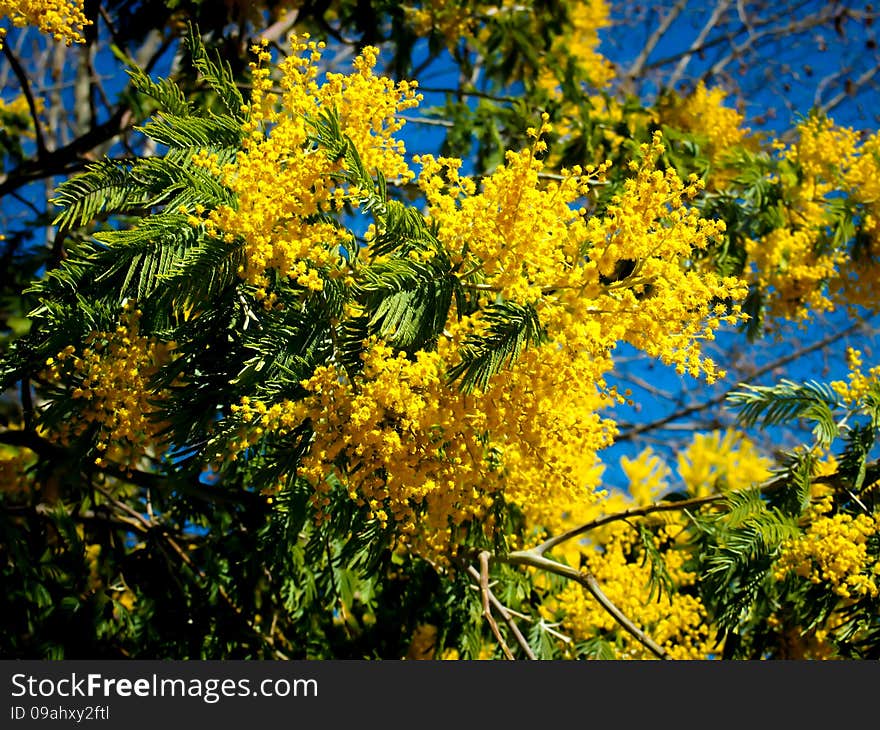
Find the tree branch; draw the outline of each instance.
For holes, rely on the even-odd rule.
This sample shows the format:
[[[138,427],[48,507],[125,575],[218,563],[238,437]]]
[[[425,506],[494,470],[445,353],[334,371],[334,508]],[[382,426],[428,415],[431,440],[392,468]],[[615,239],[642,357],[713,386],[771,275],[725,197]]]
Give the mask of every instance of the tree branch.
[[[37,153],[38,159],[42,159],[46,156],[47,150],[41,124],[34,97],[26,74],[23,68],[9,47],[9,43],[3,43],[2,48],[3,52],[9,62],[14,74],[18,80],[27,103],[34,125],[35,140],[37,147]]]
[[[674,21],[677,19],[687,4],[687,0],[678,0],[675,5],[671,8],[657,27],[649,37],[643,46],[639,55],[627,71],[624,77],[631,82],[642,73],[648,58]]]
[[[649,636],[636,625],[604,594],[594,576],[588,570],[579,570],[547,558],[532,551],[526,550],[511,553],[505,556],[495,556],[495,559],[513,565],[521,565],[535,568],[573,580],[585,588],[610,615],[616,620],[619,625],[658,658],[663,659],[670,659],[668,653]]]
[[[132,124],[132,111],[126,108],[118,110],[107,120],[69,143],[34,160],[27,160],[5,175],[0,175],[0,197],[17,190],[27,184],[39,180],[73,172],[83,168],[86,162],[83,156],[97,146],[115,137],[130,128]]]
[[[489,571],[489,553],[483,550],[478,556],[480,564],[480,570],[477,576],[480,588],[483,610],[483,614],[489,624],[491,630],[507,659],[514,660],[515,658],[503,637],[497,624],[492,614],[490,606]]]

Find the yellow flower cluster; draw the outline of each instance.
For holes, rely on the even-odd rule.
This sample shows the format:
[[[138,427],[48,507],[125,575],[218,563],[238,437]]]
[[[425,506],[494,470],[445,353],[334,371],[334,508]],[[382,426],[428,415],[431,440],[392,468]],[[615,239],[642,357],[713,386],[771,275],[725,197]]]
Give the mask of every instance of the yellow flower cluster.
[[[721,486],[726,490],[743,490],[759,484],[771,476],[772,460],[760,453],[753,442],[742,433],[732,430],[696,433],[691,442],[677,457],[678,471],[691,496],[700,497],[719,493]]]
[[[836,594],[844,598],[876,597],[879,593],[877,579],[880,574],[880,563],[871,560],[867,553],[867,539],[877,533],[878,525],[875,517],[863,514],[853,517],[845,513],[829,516],[820,516],[813,520],[802,536],[786,542],[776,568],[776,578],[782,580],[790,571],[815,583],[827,583]]]
[[[478,654],[472,659],[484,661],[493,659],[495,649],[494,645],[484,643],[480,648]],[[461,656],[459,650],[455,648],[445,648],[436,659],[446,661],[453,661],[460,660]]]
[[[594,414],[600,399],[584,404],[582,395],[560,399],[558,393],[573,370],[556,358],[524,357],[511,372],[498,374],[497,385],[485,393],[463,394],[445,380],[445,370],[452,350],[449,343],[432,352],[420,351],[412,360],[375,339],[365,351],[363,371],[351,381],[340,367],[321,367],[302,385],[312,394],[302,401],[267,404],[246,398],[232,410],[248,425],[237,448],[244,449],[267,431],[283,435],[308,419],[316,437],[298,472],[315,486],[314,501],[319,510],[329,504],[333,481],[343,484],[349,497],[383,525],[391,524],[409,548],[443,559],[461,528],[478,524],[490,536],[496,525],[489,509],[502,489],[506,499],[527,509],[549,510],[561,503],[591,500],[593,483],[586,479],[595,451],[609,443],[607,425]],[[537,375],[533,397],[522,387]]]
[[[82,0],[0,0],[0,18],[9,18],[14,26],[19,27],[30,25],[38,27],[40,31],[52,36],[56,41],[64,41],[68,46],[74,43],[83,43],[82,29],[92,23],[84,16]],[[6,30],[0,29],[0,47]]]
[[[627,616],[638,617],[638,624],[674,659],[706,659],[712,652],[712,643],[707,612],[700,599],[687,590],[696,581],[696,575],[683,569],[685,552],[668,550],[663,553],[663,558],[676,590],[648,602],[651,562],[644,555],[636,533],[629,526],[615,527],[611,537],[603,543],[601,551],[584,552],[584,568],[592,573],[609,599]],[[577,642],[604,634],[616,636],[617,657],[621,659],[649,659],[654,657],[647,649],[619,627],[612,616],[577,584],[567,584],[549,604],[561,615],[563,629]]]
[[[651,564],[633,520],[613,522],[590,530],[581,541],[572,540],[553,548],[554,556],[570,565],[582,566],[593,574],[610,600],[628,616],[637,617],[639,625],[675,659],[705,659],[713,654],[712,630],[705,607],[693,589],[696,576],[684,566],[691,552],[686,533],[688,518],[683,512],[669,511],[650,514],[640,520],[655,532],[655,545],[666,567],[674,590],[649,603]],[[741,434],[730,431],[697,435],[678,458],[678,471],[692,497],[718,493],[720,483],[731,489],[747,488],[767,478],[772,461],[759,454],[754,444]],[[552,526],[557,534],[606,515],[656,503],[670,488],[671,468],[656,454],[648,447],[633,458],[622,457],[619,464],[627,479],[626,490],[609,494],[605,499],[587,504],[569,505]],[[585,640],[604,634],[614,637],[620,658],[653,658],[649,651],[620,629],[609,614],[578,585],[570,585],[546,602],[545,619],[559,621],[574,640]]]
[[[776,658],[794,660],[800,659],[817,660],[827,660],[839,658],[837,650],[831,639],[832,633],[840,622],[839,618],[832,616],[824,628],[815,628],[807,630],[799,626],[788,626],[786,621],[787,617],[783,612],[770,615],[767,620],[767,625],[776,632],[778,645]]]
[[[688,552],[683,530],[686,518],[677,512],[655,513],[642,519],[646,525],[651,525],[656,533],[655,544],[666,566],[673,591],[650,599],[651,563],[633,522],[617,521],[591,530],[582,541],[572,540],[554,548],[554,556],[570,565],[580,566],[592,573],[608,598],[628,616],[637,617],[639,625],[675,659],[706,659],[712,652],[711,632],[707,611],[693,589],[697,575],[685,568]],[[560,621],[564,631],[577,642],[605,635],[616,645],[617,657],[624,659],[649,659],[654,655],[620,628],[609,614],[578,584],[569,584],[546,600],[543,610],[545,620]],[[621,467],[629,482],[624,492],[614,492],[600,502],[570,506],[555,529],[560,531],[590,522],[604,515],[654,503],[668,488],[669,467],[649,448],[634,458],[621,458]],[[547,583],[539,578],[539,586]]]
[[[880,366],[871,367],[866,375],[862,370],[863,359],[861,351],[849,347],[847,351],[847,364],[849,368],[848,382],[840,381],[835,381],[830,384],[848,406],[854,406],[864,399],[872,388],[877,388],[880,383]]]
[[[73,398],[81,403],[78,422],[62,424],[57,434],[63,443],[94,426],[98,427],[96,449],[100,454],[94,461],[102,467],[111,462],[123,466],[133,466],[148,450],[156,445],[158,435],[166,424],[156,420],[157,402],[167,396],[167,391],[154,392],[149,383],[162,363],[167,361],[173,344],[165,344],[139,333],[140,311],[130,302],[125,306],[116,330],[92,332],[86,339],[82,351],[70,344],[47,361],[44,375],[52,381],[71,385]]]
[[[655,161],[664,149],[658,133],[651,144],[642,145],[642,162],[632,162],[633,175],[602,216],[590,216],[583,204],[592,184],[607,167],[565,170],[562,181],[544,185],[539,178],[543,167],[534,153],[543,151],[543,142],[536,141],[531,150],[507,153],[506,164],[485,179],[479,195],[459,182],[455,161],[422,157],[423,172],[418,179],[429,203],[428,215],[439,225],[441,243],[476,283],[471,284],[509,301],[535,304],[551,336],[572,360],[583,352],[599,360],[588,370],[596,384],[605,385],[597,368],[609,364],[605,356],[623,339],[684,373],[705,374],[711,383],[719,374],[711,360],[702,356],[699,341],[713,338],[716,329],[743,316],[737,305],[730,314],[721,302],[743,298],[746,290],[743,282],[689,266],[690,257],[723,232],[723,223],[701,219],[698,211],[685,205],[700,190],[700,181],[694,177],[685,184],[672,169],[658,170]],[[612,281],[619,268],[629,263],[633,271],[622,280]],[[541,132],[550,129],[545,119]]]
[[[330,504],[330,491],[338,484],[379,523],[390,526],[410,548],[442,556],[455,544],[459,530],[477,526],[489,535],[495,528],[490,508],[499,495],[520,508],[532,524],[553,527],[572,504],[587,506],[597,500],[600,469],[597,453],[613,440],[614,423],[599,416],[602,409],[624,398],[604,382],[612,367],[611,351],[625,339],[683,372],[715,379],[715,363],[701,355],[700,340],[713,338],[715,329],[742,316],[736,306],[730,314],[721,302],[745,296],[743,283],[691,265],[692,255],[723,230],[720,224],[704,220],[685,202],[700,190],[696,178],[685,183],[672,171],[657,170],[655,161],[663,149],[659,137],[644,147],[629,179],[604,216],[590,216],[584,206],[606,167],[567,170],[562,180],[545,183],[540,177],[541,134],[548,129],[546,115],[530,149],[507,153],[506,164],[484,179],[478,192],[474,181],[460,176],[460,161],[422,157],[420,181],[440,243],[460,274],[462,286],[482,303],[475,313],[461,317],[453,306],[437,348],[408,356],[375,339],[367,344],[362,372],[353,377],[337,364],[321,367],[301,385],[310,393],[303,401],[270,404],[245,398],[234,410],[243,427],[235,451],[245,450],[269,432],[284,435],[304,422],[310,424],[315,437],[299,473],[314,485],[317,508]],[[534,306],[547,333],[547,343],[526,348],[515,362],[466,395],[445,378],[448,371],[461,363],[463,344],[486,331],[485,306],[499,300]],[[633,272],[618,280],[611,279],[622,262],[633,262]],[[361,256],[366,265],[373,260],[368,246]]]
[[[20,136],[33,139],[35,135],[33,127],[33,120],[27,99],[24,94],[20,94],[10,101],[0,100],[0,129],[11,137]],[[43,100],[37,96],[34,100],[36,110],[38,114],[42,113],[44,106]]]
[[[775,315],[801,320],[807,319],[811,312],[828,311],[841,304],[876,307],[880,268],[874,254],[880,235],[880,132],[860,143],[858,134],[851,129],[838,127],[830,120],[812,116],[798,127],[798,139],[781,157],[791,168],[779,177],[787,203],[779,208],[783,224],[760,240],[748,241],[746,247],[752,267],[752,278],[767,293],[770,312]],[[851,236],[838,236],[829,241],[826,233],[839,213],[840,192],[846,196],[855,212],[853,223],[861,228],[862,244],[850,251]]]
[[[600,42],[599,31],[610,25],[610,6],[606,0],[567,0],[561,3],[568,16],[568,22],[565,26],[563,32],[555,36],[537,84],[557,98],[561,97],[560,85],[569,67],[569,61],[574,62],[578,77],[586,81],[591,87],[599,89],[606,87],[614,75],[614,67],[606,58],[597,51]]]
[[[672,103],[662,104],[660,110],[663,121],[677,128],[705,137],[707,146],[706,152],[712,168],[708,177],[708,186],[715,188],[722,187],[734,172],[724,168],[724,162],[731,152],[740,147],[754,147],[754,141],[750,136],[750,129],[744,126],[744,117],[737,110],[725,105],[727,94],[720,86],[708,90],[702,80],[688,97],[681,99],[675,98]]]
[[[435,658],[437,645],[438,627],[432,624],[422,623],[415,627],[410,642],[405,658],[409,660],[431,660]]]
[[[35,459],[34,455],[25,450],[6,446],[0,446],[0,492],[4,492],[9,495],[13,495],[25,493],[31,489],[32,485],[27,471],[29,467],[33,466]]]
[[[309,393],[303,400],[269,403],[245,397],[232,411],[242,428],[233,452],[244,451],[268,433],[284,435],[307,423],[315,435],[298,473],[312,484],[320,520],[337,487],[381,525],[389,527],[411,549],[443,558],[463,530],[478,529],[491,536],[495,526],[491,507],[499,497],[519,507],[531,524],[553,526],[573,503],[585,507],[597,501],[600,470],[597,453],[612,441],[615,426],[598,413],[623,397],[605,383],[616,343],[624,339],[683,372],[713,380],[719,374],[699,346],[723,324],[739,321],[742,313],[721,303],[745,296],[744,284],[693,264],[694,254],[723,232],[723,224],[702,219],[687,203],[701,188],[696,177],[684,182],[673,171],[656,169],[663,147],[659,135],[643,147],[622,190],[601,216],[588,213],[593,184],[603,178],[608,166],[573,168],[549,184],[541,178],[548,120],[545,114],[530,149],[506,154],[506,163],[477,185],[460,174],[461,161],[424,156],[419,182],[441,245],[479,308],[465,317],[452,307],[437,348],[408,355],[376,339],[366,342],[362,370],[353,376],[336,363],[320,367],[301,384]],[[213,211],[194,221],[215,235],[244,238],[248,262],[242,274],[254,284],[265,286],[265,271],[271,267],[311,288],[320,288],[320,278],[309,284],[317,268],[331,269],[342,234],[314,218],[337,210],[351,192],[335,186],[336,165],[310,145],[306,119],[332,107],[338,109],[343,126],[369,167],[408,180],[402,149],[393,138],[396,112],[416,103],[413,87],[374,77],[375,51],[368,48],[351,76],[330,75],[323,86],[316,82],[320,44],[295,40],[295,53],[281,64],[281,92],[273,90],[263,48],[254,64],[255,91],[248,109],[247,142],[234,164],[221,167],[208,151],[200,159],[236,193],[237,206]],[[516,361],[467,394],[445,374],[461,363],[463,344],[486,332],[485,308],[495,300],[533,306],[547,334],[547,343],[525,349]],[[375,261],[368,246],[361,255],[365,266]],[[615,276],[628,263],[632,271]]]
[[[671,472],[669,468],[658,455],[654,454],[652,449],[646,448],[638,454],[635,458],[621,457],[620,462],[621,469],[628,480],[628,495],[627,506],[644,506],[655,502],[668,488],[668,478]]]
[[[342,165],[314,147],[309,120],[317,121],[322,112],[338,111],[343,133],[353,141],[367,170],[406,180],[412,177],[404,158],[404,144],[393,136],[404,123],[395,115],[419,103],[414,84],[404,81],[397,84],[373,73],[378,51],[368,46],[354,62],[354,71],[351,75],[328,74],[323,84],[317,82],[323,44],[291,37],[292,54],[278,64],[280,89],[275,87],[269,66],[272,57],[265,45],[253,48],[258,57],[252,64],[254,87],[244,127],[245,142],[234,163],[220,164],[215,153],[205,150],[196,161],[212,172],[237,196],[235,206],[221,206],[207,213],[199,208],[190,223],[204,226],[209,234],[231,241],[244,239],[246,257],[239,275],[259,288],[258,296],[266,298],[267,270],[273,269],[311,291],[324,288],[319,270],[336,276],[341,259],[339,246],[348,242],[351,234],[322,219],[320,215],[337,211],[358,191],[345,189],[334,177]]]
[[[433,32],[439,33],[445,38],[448,46],[452,48],[464,38],[472,36],[477,23],[476,15],[485,7],[471,3],[450,2],[446,0],[426,0],[417,8],[404,7],[407,13],[414,32],[417,36],[422,37],[426,36]]]

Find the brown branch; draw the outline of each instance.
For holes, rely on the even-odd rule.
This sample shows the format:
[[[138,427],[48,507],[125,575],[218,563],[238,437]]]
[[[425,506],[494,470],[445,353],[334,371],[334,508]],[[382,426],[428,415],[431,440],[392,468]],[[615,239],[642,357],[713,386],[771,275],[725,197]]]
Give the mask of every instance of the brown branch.
[[[32,451],[40,457],[52,461],[65,461],[69,453],[65,449],[40,436],[32,430],[24,430],[8,429],[0,432],[0,443],[12,446],[26,448]]]
[[[639,55],[625,74],[626,79],[631,81],[641,74],[649,56],[672,24],[678,17],[687,4],[687,0],[678,0],[674,6],[667,13],[651,35],[643,45]]]
[[[164,493],[175,490],[179,490],[187,495],[207,502],[236,503],[251,507],[257,507],[266,504],[264,497],[257,493],[239,490],[234,492],[230,490],[206,485],[197,479],[187,478],[177,474],[158,474],[109,464],[103,467],[90,466],[91,472],[102,474],[147,490],[154,489]],[[0,432],[0,443],[29,449],[43,459],[54,462],[73,463],[77,457],[70,450],[47,439],[28,429],[7,429]]]
[[[120,108],[109,119],[63,146],[48,152],[43,156],[35,160],[26,160],[7,174],[0,176],[0,197],[17,190],[25,185],[35,181],[73,172],[83,168],[88,160],[84,157],[89,151],[128,130],[132,124],[132,111],[126,108]]]
[[[138,521],[110,512],[105,513],[97,510],[89,510],[85,509],[66,514],[67,517],[77,522],[96,522],[147,535],[148,530]],[[0,506],[4,513],[15,516],[33,515],[43,517],[51,517],[58,508],[58,504],[50,504],[42,502],[35,505],[4,505]]]
[[[657,657],[661,659],[670,659],[668,653],[649,636],[636,625],[605,595],[595,578],[589,571],[576,569],[549,559],[530,550],[512,552],[505,556],[495,556],[495,559],[512,565],[521,565],[536,568],[574,581],[581,585],[593,596],[606,612],[610,614],[620,626]]]
[[[721,494],[713,494],[708,496],[684,500],[657,503],[647,506],[630,508],[619,512],[597,518],[546,540],[529,551],[541,556],[552,548],[597,528],[613,522],[626,520],[633,517],[639,517],[659,512],[678,511],[701,506],[722,500],[727,495]]]
[[[599,527],[618,521],[624,521],[633,517],[642,517],[654,513],[687,510],[693,507],[699,507],[726,499],[729,495],[720,493],[684,500],[659,502],[647,506],[631,508],[597,518],[559,534],[546,540],[528,551],[541,556],[554,547]],[[811,480],[813,484],[825,484],[845,491],[858,503],[857,498],[846,485],[840,472],[838,471],[833,474],[818,476]],[[783,472],[754,486],[764,494],[770,494],[785,485],[788,475]],[[880,478],[880,460],[865,465],[864,484],[868,485]]]
[[[714,27],[716,26],[730,6],[730,0],[717,0],[716,6],[710,17],[694,41],[686,54],[682,56],[671,75],[668,84],[669,87],[674,88],[683,74],[697,49],[703,44]]]
[[[801,0],[771,16],[755,22],[750,26],[741,26],[737,29],[705,40],[701,45],[691,45],[688,49],[674,53],[647,64],[643,67],[645,71],[658,69],[681,60],[686,55],[698,54],[725,43],[730,43],[736,38],[744,33],[753,33],[756,29],[765,28],[779,21],[794,17],[801,8],[809,4],[809,0]],[[766,34],[800,32],[832,18],[822,14],[819,19],[814,19],[812,24],[803,28],[791,22],[784,28],[775,28],[768,30]]]
[[[198,566],[170,533],[161,524],[148,519],[125,503],[117,499],[101,487],[95,486],[96,491],[100,493],[112,506],[128,515],[149,533],[157,537],[160,543],[164,543],[197,578],[204,583],[210,583],[210,577]],[[217,593],[225,604],[258,639],[271,649],[277,659],[288,659],[288,657],[276,648],[272,638],[266,636],[256,628],[229,594],[221,583],[218,581],[214,583]]]
[[[46,156],[47,150],[41,124],[40,122],[35,100],[25,71],[9,47],[9,43],[3,43],[2,48],[3,52],[9,62],[14,74],[18,80],[27,103],[34,125],[35,140],[37,147],[37,155],[40,160]]]
[[[852,96],[859,88],[867,84],[880,70],[880,66],[874,65],[862,74],[853,82],[851,87],[846,88],[820,107],[822,111],[826,114],[843,102],[848,96]]]
[[[503,605],[489,588],[487,580],[486,585],[486,595],[488,600],[495,609],[502,617],[514,635],[518,644],[530,659],[537,660],[537,656],[533,652],[526,639],[519,629],[513,617],[512,613],[507,607]],[[482,588],[482,578],[480,573],[474,567],[469,565],[467,569],[469,575],[480,583]],[[486,606],[484,601],[484,612]]]
[[[515,658],[500,632],[500,629],[492,614],[490,606],[489,572],[488,568],[489,564],[489,552],[483,551],[479,554],[480,570],[478,576],[482,601],[483,613],[498,643],[502,649],[507,659],[514,660]]]

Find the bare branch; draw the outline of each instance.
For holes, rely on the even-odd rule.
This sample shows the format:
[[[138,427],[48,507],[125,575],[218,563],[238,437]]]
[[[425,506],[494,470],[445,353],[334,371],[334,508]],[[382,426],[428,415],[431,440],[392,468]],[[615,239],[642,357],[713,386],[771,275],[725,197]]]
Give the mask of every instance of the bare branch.
[[[201,582],[208,582],[209,578],[180,545],[160,524],[149,520],[128,505],[114,497],[106,491],[96,486],[95,489],[116,509],[130,516],[134,521],[139,523],[151,534],[158,537],[160,544],[164,544]],[[244,624],[256,637],[270,648],[277,659],[288,659],[286,655],[277,649],[272,638],[263,634],[250,620],[229,594],[221,583],[217,582],[216,587],[217,593],[225,604]]]
[[[603,592],[595,578],[589,571],[576,569],[549,559],[532,551],[527,550],[514,552],[504,556],[496,556],[495,559],[514,565],[521,565],[540,569],[572,580],[584,587],[615,620],[626,631],[658,658],[663,659],[670,659],[668,653],[649,636],[631,621]]]
[[[489,575],[489,553],[484,551],[479,554],[480,570],[478,576],[481,594],[483,609],[483,614],[489,624],[491,630],[507,659],[514,660],[515,658],[510,649],[507,645],[492,614],[490,606],[490,593],[488,577]]]
[[[37,147],[37,154],[38,158],[46,157],[47,149],[41,123],[34,96],[26,73],[16,57],[10,48],[8,43],[3,43],[2,49],[19,83],[26,100],[32,119],[34,127],[35,140]]]
[[[676,4],[671,8],[644,44],[639,55],[627,71],[626,70],[625,78],[631,81],[640,75],[643,71],[648,58],[659,42],[668,31],[673,22],[677,19],[687,4],[687,0],[677,0]]]
[[[719,0],[713,12],[687,52],[680,59],[670,78],[668,83],[669,87],[674,88],[683,74],[686,68],[689,64],[694,54],[701,47],[712,30],[718,23],[730,5],[730,0]]]
[[[847,87],[846,87],[827,102],[821,105],[821,110],[826,113],[829,112],[855,93],[859,89],[867,84],[880,70],[880,65],[874,65],[864,72]]]
[[[486,609],[486,598],[502,617],[516,639],[518,644],[529,659],[537,660],[537,656],[533,652],[526,639],[519,629],[514,619],[514,611],[509,609],[500,602],[488,586],[488,575],[485,584],[486,591],[483,593],[484,601],[484,612]],[[468,574],[480,583],[481,592],[483,592],[483,581],[482,574],[476,570],[473,566],[467,566]],[[488,571],[488,562],[486,568]]]
[[[654,513],[672,511],[679,511],[719,501],[726,497],[722,494],[715,494],[693,499],[658,503],[642,507],[636,507],[600,517],[548,539],[532,549],[531,552],[541,556],[552,548],[599,527],[618,521],[623,521],[633,517],[640,517]]]

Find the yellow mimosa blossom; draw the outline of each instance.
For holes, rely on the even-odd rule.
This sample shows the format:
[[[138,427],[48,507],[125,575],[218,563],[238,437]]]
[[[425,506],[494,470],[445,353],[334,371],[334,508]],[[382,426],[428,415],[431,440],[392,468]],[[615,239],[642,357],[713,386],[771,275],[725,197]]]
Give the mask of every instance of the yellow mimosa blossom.
[[[0,444],[0,492],[4,492],[9,495],[26,494],[33,486],[27,470],[35,464],[36,458],[32,453],[26,450]]]
[[[610,25],[610,8],[607,0],[566,0],[562,5],[569,18],[562,32],[554,37],[552,45],[547,55],[543,69],[538,79],[538,85],[556,96],[561,96],[559,85],[565,74],[570,60],[574,63],[578,80],[583,80],[596,89],[601,89],[607,86],[614,75],[614,66],[596,50],[600,44],[599,31]]]
[[[877,223],[880,205],[880,132],[861,142],[855,130],[837,126],[830,120],[815,115],[799,125],[797,141],[783,152],[782,161],[790,166],[779,177],[786,203],[779,206],[783,224],[759,240],[748,240],[746,247],[752,267],[752,277],[765,292],[771,314],[801,320],[807,319],[811,312],[828,311],[840,305],[876,307],[876,294],[880,280],[880,263],[874,253],[880,233]],[[852,235],[829,237],[829,230],[840,214],[841,192],[847,197],[854,211],[853,223],[862,229],[858,244],[852,244]]]
[[[85,42],[81,32],[85,26],[92,23],[84,16],[82,0],[0,0],[0,18],[9,18],[14,26],[19,27],[30,25],[37,27],[42,32],[53,37],[57,41],[63,41],[68,45]],[[2,45],[3,32],[0,32],[0,45]]]
[[[668,487],[669,468],[649,447],[638,454],[635,458],[622,457],[620,461],[621,467],[629,482],[628,493],[633,503],[638,506],[643,506],[656,502]]]
[[[722,488],[726,490],[740,490],[754,487],[770,477],[772,460],[761,454],[751,440],[739,431],[727,430],[694,435],[693,439],[677,458],[678,472],[691,495],[697,498],[719,492]]]
[[[638,624],[675,659],[705,659],[712,653],[713,635],[706,610],[694,588],[696,575],[685,567],[689,554],[681,537],[688,520],[681,513],[673,511],[608,523],[553,548],[553,557],[591,572],[608,598],[628,616],[638,617]],[[604,636],[614,645],[617,658],[625,659],[648,659],[654,656],[619,626],[611,615],[578,584],[568,584],[560,591],[548,597],[541,611],[546,620],[560,621],[566,634],[578,641]],[[657,502],[669,486],[670,469],[648,448],[635,457],[621,459],[621,466],[628,480],[625,490],[586,505],[571,506],[558,532],[585,524],[604,516]],[[652,567],[638,530],[638,521],[652,529],[654,544],[666,567],[668,583],[662,594],[652,596],[650,587]],[[537,578],[539,586],[546,584],[542,578]]]
[[[744,297],[744,283],[693,265],[693,256],[723,232],[723,224],[703,219],[689,202],[701,189],[695,176],[683,182],[674,171],[656,168],[664,147],[659,135],[640,149],[621,191],[601,215],[589,215],[586,208],[609,165],[575,167],[549,183],[540,176],[550,118],[545,114],[529,148],[506,153],[505,163],[478,184],[460,174],[461,160],[425,156],[415,160],[423,169],[417,181],[427,200],[426,214],[461,284],[478,305],[467,315],[451,306],[440,341],[416,352],[398,351],[377,336],[365,341],[361,367],[353,373],[335,361],[322,365],[300,383],[307,393],[302,399],[271,402],[246,396],[231,410],[240,428],[233,456],[269,435],[284,436],[305,425],[313,436],[297,474],[311,484],[318,521],[326,520],[338,489],[410,550],[445,561],[463,535],[474,530],[495,537],[495,504],[515,505],[531,525],[555,526],[562,519],[565,505],[589,506],[601,497],[599,452],[613,441],[614,424],[600,413],[624,398],[606,383],[616,345],[625,340],[681,372],[714,380],[720,373],[700,347],[720,326],[741,320],[741,309],[718,303]],[[335,211],[350,192],[334,187],[339,165],[308,146],[307,119],[332,106],[368,168],[406,180],[410,176],[393,133],[400,127],[393,114],[416,101],[412,86],[374,77],[375,51],[367,50],[351,76],[330,76],[324,85],[317,84],[315,61],[321,46],[303,41],[281,66],[281,97],[269,88],[266,50],[254,67],[258,86],[249,106],[245,148],[234,164],[219,170],[208,153],[203,158],[235,193],[239,204],[209,212],[203,221],[210,233],[244,237],[247,260],[244,277],[259,285],[270,267],[300,282],[318,268],[354,287],[357,274],[335,251],[344,233],[316,220],[316,213]],[[489,307],[494,301],[534,308],[547,340],[524,349],[516,359],[465,392],[447,375],[461,365],[467,345],[487,333]],[[379,232],[373,226],[359,255],[360,267],[379,262],[369,246]],[[423,263],[435,254],[413,250],[407,259]],[[614,280],[619,265],[630,262],[631,273]],[[361,310],[349,303],[344,317],[357,318]]]
[[[426,36],[433,32],[439,33],[445,38],[448,46],[452,48],[464,38],[471,36],[477,24],[477,14],[484,10],[484,6],[471,3],[451,2],[447,0],[425,0],[420,6],[415,8],[405,7],[414,31],[417,36]]]
[[[851,406],[856,405],[868,395],[870,389],[877,388],[880,383],[880,366],[871,367],[866,375],[862,370],[863,360],[862,352],[851,347],[847,351],[847,364],[850,371],[847,382],[841,381],[835,381],[831,383],[832,388],[839,394],[845,403]]]
[[[724,170],[724,162],[731,152],[742,146],[753,147],[753,141],[750,137],[750,129],[744,126],[744,116],[736,110],[724,104],[728,95],[721,87],[715,87],[709,90],[701,80],[691,94],[683,99],[676,99],[661,105],[660,114],[665,123],[706,138],[706,155],[712,165],[708,181],[709,187],[717,188],[722,187],[732,174],[731,170]]]
[[[309,290],[322,290],[323,281],[318,271],[335,276],[342,261],[340,246],[350,241],[350,234],[321,217],[338,210],[359,191],[343,188],[334,177],[342,165],[314,147],[312,123],[324,112],[338,111],[343,133],[351,139],[368,171],[406,180],[412,177],[404,158],[404,144],[392,136],[404,125],[396,114],[419,103],[414,84],[407,82],[396,83],[372,73],[377,60],[377,49],[368,46],[354,62],[354,71],[351,75],[327,74],[324,84],[317,81],[323,44],[291,37],[292,54],[278,64],[280,91],[275,89],[270,67],[271,55],[263,45],[254,48],[258,60],[251,63],[255,85],[247,110],[244,144],[234,163],[220,165],[216,155],[207,150],[196,161],[216,174],[237,196],[235,206],[222,206],[191,222],[204,225],[210,234],[231,240],[244,239],[245,261],[239,274],[258,288],[258,296],[266,297],[267,271],[273,269]]]
[[[803,535],[784,544],[782,554],[778,562],[776,572],[779,579],[792,572],[815,583],[826,582],[835,593],[843,598],[856,598],[867,595],[875,598],[878,594],[877,576],[880,572],[880,566],[868,557],[866,544],[869,537],[877,533],[878,525],[875,517],[863,514],[853,517],[846,514],[817,517],[807,528]]]
[[[91,332],[80,349],[71,344],[48,360],[45,374],[49,379],[72,387],[72,397],[81,403],[78,422],[62,424],[58,434],[63,442],[83,433],[92,426],[97,426],[96,449],[100,455],[95,460],[100,467],[112,462],[121,466],[133,466],[137,460],[158,443],[156,438],[166,424],[156,420],[157,402],[167,395],[164,391],[154,392],[149,383],[161,365],[169,359],[171,346],[139,333],[140,313],[130,301],[122,313],[116,330]]]

